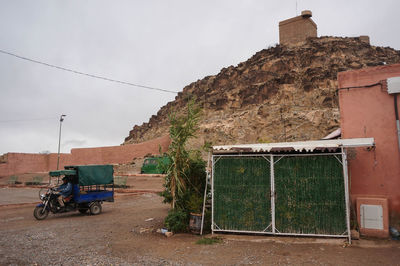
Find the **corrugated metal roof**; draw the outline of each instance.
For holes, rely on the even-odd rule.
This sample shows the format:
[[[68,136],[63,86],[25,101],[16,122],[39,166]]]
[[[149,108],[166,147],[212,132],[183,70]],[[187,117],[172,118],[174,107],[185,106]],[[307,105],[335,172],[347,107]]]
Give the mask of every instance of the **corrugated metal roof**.
[[[295,142],[270,143],[250,144],[231,145],[217,146],[213,146],[213,153],[241,152],[260,152],[283,151],[310,152],[317,150],[334,150],[343,147],[371,147],[375,145],[374,138],[356,138],[352,139],[344,139],[322,140]]]

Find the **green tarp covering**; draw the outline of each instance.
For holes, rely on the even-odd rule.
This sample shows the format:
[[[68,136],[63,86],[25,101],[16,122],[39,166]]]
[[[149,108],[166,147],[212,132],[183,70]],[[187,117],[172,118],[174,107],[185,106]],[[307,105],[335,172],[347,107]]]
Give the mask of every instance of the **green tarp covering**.
[[[309,234],[319,234],[340,235],[346,231],[346,210],[343,171],[342,166],[335,156],[321,156],[314,156],[284,157],[275,164],[275,189],[276,195],[275,204],[276,228],[279,232]]]
[[[79,183],[79,185],[84,186],[95,185],[108,184],[112,184],[113,182],[113,166],[111,165],[90,165],[86,166],[74,166],[78,173]]]
[[[76,171],[74,170],[58,170],[56,171],[50,171],[49,174],[50,176],[55,177],[65,175],[76,175]]]
[[[297,156],[273,156],[274,169],[273,173],[275,177],[271,179],[270,156],[216,156],[214,160],[214,191],[213,196],[214,206],[213,210],[215,230],[263,232],[268,233],[272,231],[272,215],[275,215],[275,228],[277,233],[300,234],[341,235],[346,231],[346,211],[344,181],[340,155],[321,155]],[[274,198],[274,213],[272,213],[271,190],[271,181],[275,189]]]
[[[258,231],[265,231],[271,222],[270,183],[270,163],[264,157],[244,157],[239,156],[235,157],[222,157],[215,163],[214,170],[214,220],[218,227],[225,230]]]

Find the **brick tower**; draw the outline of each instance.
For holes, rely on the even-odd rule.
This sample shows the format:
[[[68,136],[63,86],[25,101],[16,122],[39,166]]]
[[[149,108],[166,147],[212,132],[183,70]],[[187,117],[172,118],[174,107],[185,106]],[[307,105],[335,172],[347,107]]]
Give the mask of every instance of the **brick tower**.
[[[280,44],[285,45],[295,45],[306,40],[309,37],[317,37],[317,26],[315,22],[311,18],[313,13],[309,10],[303,10],[300,16],[295,17],[279,22],[279,34]]]

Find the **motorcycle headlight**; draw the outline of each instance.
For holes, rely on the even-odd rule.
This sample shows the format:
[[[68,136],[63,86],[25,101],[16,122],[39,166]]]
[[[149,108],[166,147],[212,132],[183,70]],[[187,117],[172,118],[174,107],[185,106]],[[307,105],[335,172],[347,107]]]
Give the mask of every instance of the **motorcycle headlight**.
[[[46,199],[47,195],[47,193],[42,193],[44,194],[40,194],[40,199],[42,200]]]

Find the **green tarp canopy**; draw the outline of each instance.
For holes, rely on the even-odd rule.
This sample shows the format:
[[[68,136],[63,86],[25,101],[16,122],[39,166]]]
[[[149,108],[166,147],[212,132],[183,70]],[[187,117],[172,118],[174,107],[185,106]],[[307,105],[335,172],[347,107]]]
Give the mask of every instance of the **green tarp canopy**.
[[[107,184],[112,184],[113,182],[113,166],[111,165],[90,165],[86,166],[74,166],[78,173],[79,181],[79,185],[84,186],[96,185]]]
[[[55,177],[61,176],[64,175],[76,175],[76,171],[74,170],[59,170],[55,171],[50,171],[49,174],[50,176]]]
[[[49,176],[56,177],[64,175],[67,176],[78,176],[79,181],[79,185],[84,186],[96,185],[111,184],[113,183],[113,165],[88,165],[84,166],[66,166],[64,170],[50,171]]]

